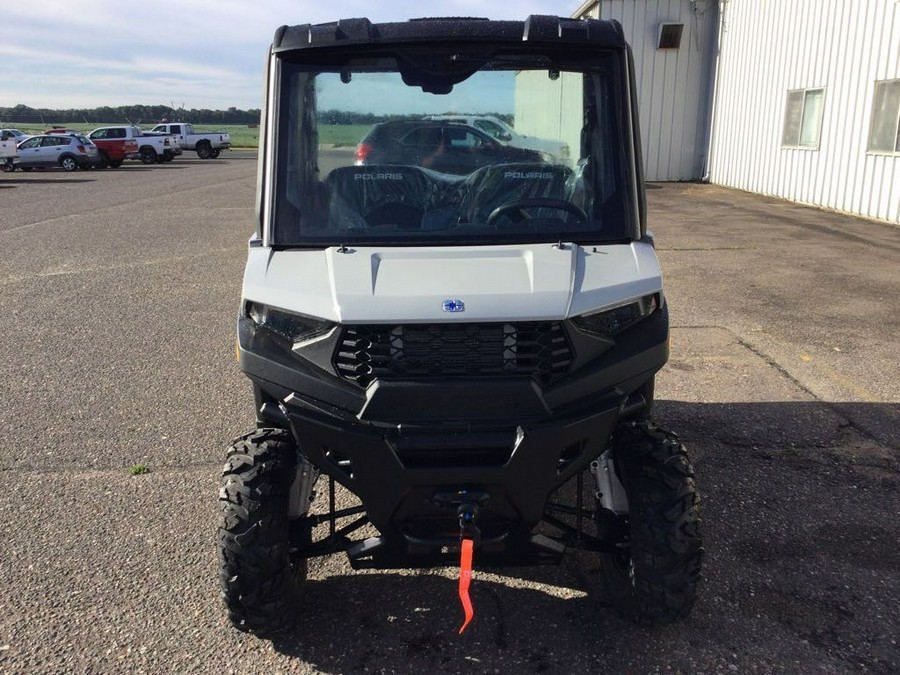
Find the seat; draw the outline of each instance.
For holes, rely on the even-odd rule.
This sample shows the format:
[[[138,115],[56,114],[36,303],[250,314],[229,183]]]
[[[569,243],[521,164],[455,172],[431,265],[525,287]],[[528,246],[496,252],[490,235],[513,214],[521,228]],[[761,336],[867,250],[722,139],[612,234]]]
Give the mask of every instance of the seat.
[[[341,167],[333,170],[325,180],[329,193],[329,228],[338,230],[357,229],[384,226],[394,226],[400,229],[419,229],[427,206],[432,198],[433,185],[420,169],[403,165],[371,165],[363,166]]]
[[[487,166],[473,173],[466,181],[460,211],[460,223],[486,223],[494,210],[501,206],[527,200],[544,199],[566,201],[568,196],[567,185],[572,172],[567,166],[542,163],[511,163]],[[559,217],[560,213],[555,209],[543,209],[537,208],[536,211],[553,213],[538,213],[537,217]],[[512,220],[513,214],[502,215],[501,220]]]

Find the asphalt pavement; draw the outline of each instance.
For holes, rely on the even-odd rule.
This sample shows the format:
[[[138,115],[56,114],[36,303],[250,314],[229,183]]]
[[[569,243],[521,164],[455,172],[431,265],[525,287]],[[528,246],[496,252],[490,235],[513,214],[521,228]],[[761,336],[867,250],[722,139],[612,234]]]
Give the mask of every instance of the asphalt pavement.
[[[672,359],[657,381],[657,422],[679,433],[692,455],[702,496],[706,559],[699,599],[689,620],[650,630],[621,621],[609,606],[591,554],[574,553],[559,567],[476,571],[472,589],[476,618],[462,638],[455,569],[353,572],[342,555],[314,561],[297,628],[273,643],[231,629],[219,598],[215,538],[219,474],[227,442],[253,425],[251,390],[234,362],[234,329],[247,239],[254,228],[255,154],[233,151],[212,162],[185,156],[170,164],[68,174],[58,171],[0,174],[0,350],[0,672],[5,673],[776,673],[900,672],[900,411],[899,228],[713,186],[675,183],[649,186],[650,221],[664,270],[672,324]],[[150,473],[130,475],[136,465],[148,466]]]

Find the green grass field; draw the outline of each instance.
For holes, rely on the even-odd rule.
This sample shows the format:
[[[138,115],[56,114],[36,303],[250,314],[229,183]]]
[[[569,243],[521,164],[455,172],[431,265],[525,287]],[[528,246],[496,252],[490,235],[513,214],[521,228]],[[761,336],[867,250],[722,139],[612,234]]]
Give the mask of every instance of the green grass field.
[[[340,146],[355,146],[369,129],[370,125],[319,125],[319,140],[321,144]],[[233,148],[257,148],[259,144],[259,128],[250,128],[245,125],[194,125],[195,130],[202,133],[221,131],[229,133]],[[98,127],[122,124],[122,122],[109,122],[111,123],[82,124],[73,123],[56,125],[87,133]],[[38,134],[54,125],[48,124],[44,126],[24,125],[18,128],[29,134]],[[145,124],[141,128],[148,129],[155,125]]]

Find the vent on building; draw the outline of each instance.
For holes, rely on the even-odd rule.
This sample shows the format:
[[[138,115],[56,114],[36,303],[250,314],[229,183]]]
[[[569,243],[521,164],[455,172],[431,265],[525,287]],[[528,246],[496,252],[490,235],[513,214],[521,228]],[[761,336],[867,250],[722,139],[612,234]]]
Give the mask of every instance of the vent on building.
[[[657,49],[679,49],[683,32],[684,24],[680,23],[661,23],[659,26]]]

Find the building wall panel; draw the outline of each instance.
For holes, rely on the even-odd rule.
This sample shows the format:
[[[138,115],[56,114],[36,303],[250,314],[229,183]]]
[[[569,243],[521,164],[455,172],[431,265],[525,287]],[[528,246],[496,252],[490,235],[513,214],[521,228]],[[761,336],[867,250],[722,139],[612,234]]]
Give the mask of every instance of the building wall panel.
[[[567,143],[570,150],[570,162],[573,166],[579,157],[581,130],[583,123],[583,86],[582,77],[573,73],[564,73],[555,81],[550,80],[546,72],[524,71],[516,74],[515,103],[515,120],[514,127],[517,132],[535,137],[559,139]]]
[[[708,140],[708,119],[713,60],[716,43],[717,4],[711,0],[603,0],[592,9],[591,15],[603,19],[615,19],[622,23],[624,32],[632,47],[634,55],[646,178],[650,180],[670,181],[700,179],[705,165]],[[681,45],[678,50],[660,50],[656,48],[659,26],[663,22],[684,23]]]
[[[724,4],[709,179],[719,184],[894,222],[900,222],[900,155],[869,154],[866,149],[876,81],[900,78],[900,3],[893,0],[868,0],[848,3],[840,0],[728,0]],[[824,87],[825,97],[819,145],[816,149],[782,148],[781,139],[788,90]]]

